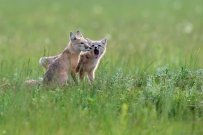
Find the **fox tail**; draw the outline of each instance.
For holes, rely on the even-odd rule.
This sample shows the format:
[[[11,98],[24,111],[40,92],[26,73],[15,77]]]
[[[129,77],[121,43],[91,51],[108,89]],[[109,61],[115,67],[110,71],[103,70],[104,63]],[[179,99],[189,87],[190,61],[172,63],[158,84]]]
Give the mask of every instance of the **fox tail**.
[[[26,80],[24,83],[25,86],[29,86],[32,87],[36,86],[39,87],[42,83],[42,81],[40,80],[28,79],[30,80]]]

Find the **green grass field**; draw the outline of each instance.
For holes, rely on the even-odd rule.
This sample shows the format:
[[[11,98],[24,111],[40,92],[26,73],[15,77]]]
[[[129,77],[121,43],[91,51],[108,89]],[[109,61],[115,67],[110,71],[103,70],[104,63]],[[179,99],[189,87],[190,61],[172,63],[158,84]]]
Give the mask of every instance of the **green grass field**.
[[[17,1],[11,0],[0,0],[0,134],[15,135],[138,135],[142,134],[151,135],[190,135],[203,135],[203,52],[202,48],[203,42],[203,0],[128,0],[124,1],[118,0],[104,0],[96,2],[92,0],[88,0],[84,1],[80,0],[61,0],[57,1],[51,0],[30,0],[32,1],[22,0]],[[47,90],[42,87],[24,87],[23,82],[28,79],[38,79],[42,77],[45,71],[39,66],[38,61],[40,57],[60,54],[69,41],[69,32],[73,30],[74,34],[79,29],[84,36],[93,40],[99,40],[107,36],[107,51],[100,64],[96,72],[96,78],[94,84],[90,86],[86,78],[86,82],[75,86],[72,80],[73,85],[62,89],[53,89]]]

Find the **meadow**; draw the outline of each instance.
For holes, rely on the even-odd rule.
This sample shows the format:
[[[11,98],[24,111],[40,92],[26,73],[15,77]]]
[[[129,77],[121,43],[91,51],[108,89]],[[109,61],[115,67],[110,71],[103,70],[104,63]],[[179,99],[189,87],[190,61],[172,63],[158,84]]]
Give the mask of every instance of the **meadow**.
[[[12,0],[0,0],[0,134],[17,135],[113,135],[138,135],[142,134],[153,135],[173,135],[184,134],[203,135],[203,52],[202,48],[203,38],[203,1],[199,0],[128,0],[124,1],[120,0],[106,0],[98,1],[88,0],[84,1],[80,0],[69,1],[61,0],[57,1],[51,0],[46,0],[42,1],[38,0],[20,0],[16,1]],[[102,60],[96,72],[96,76],[94,84],[90,86],[87,79],[78,85],[75,85],[72,79],[72,85],[65,88],[50,89],[48,90],[41,87],[27,87],[22,84],[26,79],[38,79],[43,77],[45,70],[40,67],[38,62],[40,57],[60,54],[69,41],[69,35],[70,31],[76,32],[77,30],[81,31],[84,37],[94,40],[99,40],[107,36],[107,51]]]

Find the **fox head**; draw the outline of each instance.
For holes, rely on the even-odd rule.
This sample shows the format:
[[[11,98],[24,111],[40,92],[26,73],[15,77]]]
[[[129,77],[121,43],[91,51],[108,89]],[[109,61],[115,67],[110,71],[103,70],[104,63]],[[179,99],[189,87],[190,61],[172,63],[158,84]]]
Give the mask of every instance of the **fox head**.
[[[90,46],[88,44],[86,38],[85,40],[81,32],[79,30],[76,32],[76,36],[72,33],[74,32],[70,32],[70,39],[72,43],[74,49],[79,52],[82,51],[89,51],[90,50]]]
[[[106,49],[107,39],[105,38],[99,41],[91,41],[90,39],[86,38],[88,43],[91,47],[90,46],[91,51],[93,54],[94,58],[98,59],[105,53]]]

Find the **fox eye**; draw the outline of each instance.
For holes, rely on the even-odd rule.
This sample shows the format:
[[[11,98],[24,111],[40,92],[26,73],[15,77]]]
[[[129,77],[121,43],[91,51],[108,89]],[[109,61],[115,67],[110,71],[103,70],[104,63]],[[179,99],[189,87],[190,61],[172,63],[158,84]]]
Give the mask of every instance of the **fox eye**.
[[[82,41],[80,44],[84,44]]]
[[[101,45],[97,45],[100,47],[101,47]]]

